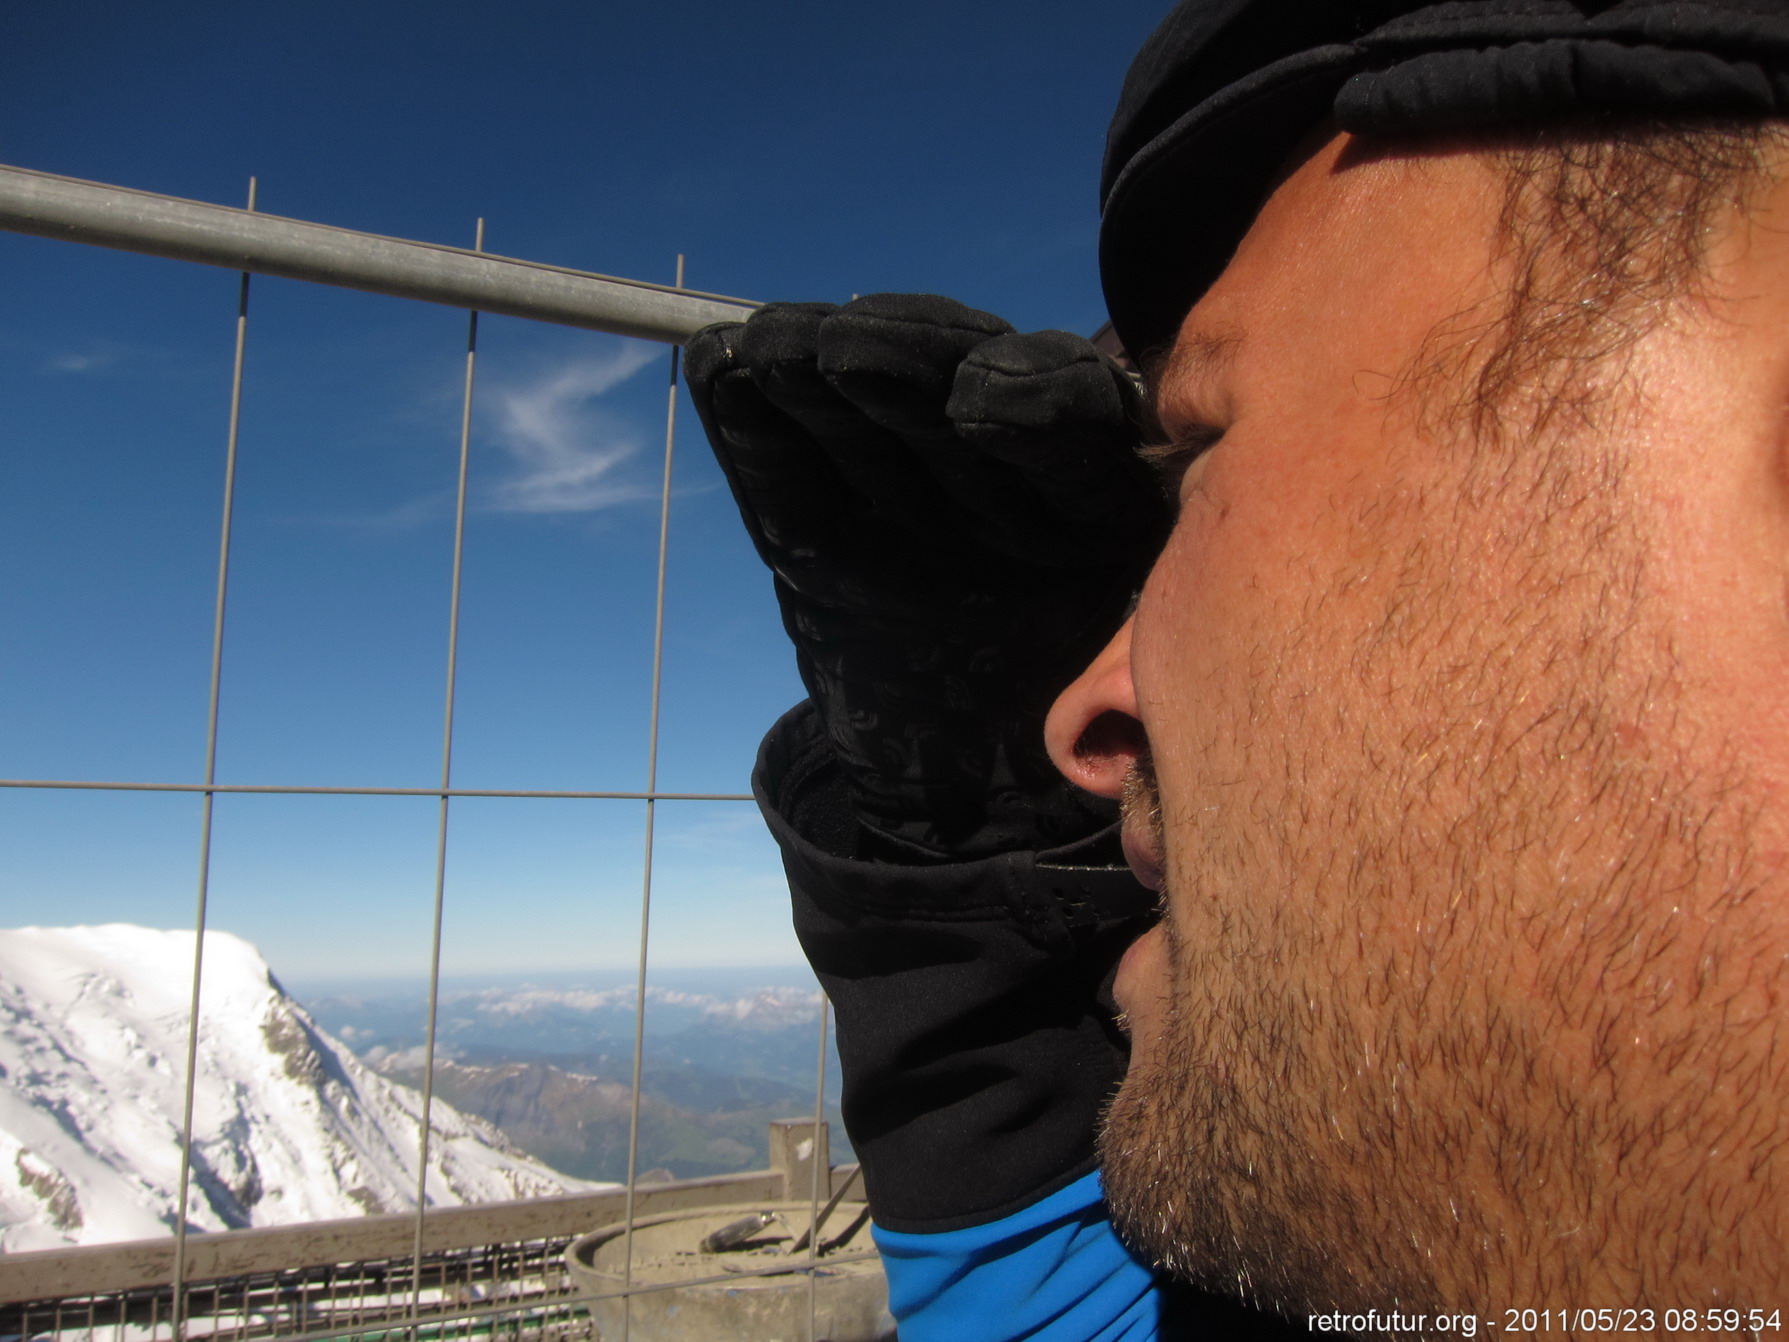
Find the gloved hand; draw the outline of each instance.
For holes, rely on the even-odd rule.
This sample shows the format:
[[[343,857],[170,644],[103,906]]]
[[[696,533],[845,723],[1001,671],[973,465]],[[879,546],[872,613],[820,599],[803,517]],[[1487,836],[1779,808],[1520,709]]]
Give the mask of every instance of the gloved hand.
[[[967,859],[1070,842],[1110,821],[1111,808],[1065,783],[1046,759],[1041,723],[1053,699],[1114,633],[1168,531],[1167,503],[1134,453],[1147,413],[1126,374],[1082,338],[1054,330],[1021,336],[1000,319],[937,296],[875,294],[847,304],[770,304],[744,322],[710,326],[691,339],[683,359],[692,397],[760,556],[771,569],[802,679],[821,714],[863,827],[856,856]]]

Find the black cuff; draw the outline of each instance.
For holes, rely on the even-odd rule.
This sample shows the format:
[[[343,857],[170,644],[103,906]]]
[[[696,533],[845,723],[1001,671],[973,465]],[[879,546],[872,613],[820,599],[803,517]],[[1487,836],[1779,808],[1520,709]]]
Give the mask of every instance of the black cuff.
[[[999,1219],[1093,1169],[1093,1134],[1100,1111],[1123,1074],[1127,1047],[1112,1022],[1108,988],[1120,954],[1154,920],[1155,898],[1124,866],[1114,825],[1081,842],[1041,852],[1013,852],[977,861],[913,866],[858,860],[844,784],[812,707],[804,703],[774,726],[760,753],[753,788],[785,859],[798,938],[835,1008],[844,1081],[843,1114],[879,1225],[900,1231],[937,1232]]]

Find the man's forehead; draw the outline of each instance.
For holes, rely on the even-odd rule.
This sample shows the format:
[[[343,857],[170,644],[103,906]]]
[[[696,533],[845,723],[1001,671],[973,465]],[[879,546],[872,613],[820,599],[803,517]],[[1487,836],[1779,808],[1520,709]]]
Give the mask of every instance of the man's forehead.
[[[1503,197],[1482,154],[1460,146],[1367,144],[1339,133],[1300,156],[1262,206],[1226,267],[1185,318],[1174,345],[1155,365],[1151,381],[1162,417],[1223,415],[1223,394],[1244,359],[1252,370],[1310,359],[1318,349],[1385,356],[1391,350],[1412,356],[1435,325],[1463,309],[1488,279],[1486,266]]]
[[[1158,363],[1152,379],[1159,406],[1186,397],[1202,404],[1213,383],[1234,365],[1244,343],[1246,327],[1268,291],[1287,281],[1287,263],[1317,230],[1333,225],[1337,211],[1328,208],[1341,186],[1334,166],[1350,137],[1330,134],[1305,146],[1282,167],[1281,175],[1225,269],[1188,314],[1172,348]]]

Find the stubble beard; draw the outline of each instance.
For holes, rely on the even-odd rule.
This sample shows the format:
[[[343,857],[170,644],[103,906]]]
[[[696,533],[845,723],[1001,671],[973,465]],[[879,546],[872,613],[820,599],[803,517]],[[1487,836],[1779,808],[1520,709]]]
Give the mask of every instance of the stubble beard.
[[[1123,1085],[1108,1106],[1097,1138],[1104,1189],[1120,1234],[1159,1267],[1180,1278],[1272,1308],[1291,1309],[1288,1286],[1305,1278],[1289,1261],[1299,1237],[1257,1220],[1245,1230],[1229,1209],[1228,1178],[1255,1176],[1252,1165],[1229,1155],[1241,1133],[1258,1129],[1258,1122],[1239,1099],[1224,1063],[1211,1049],[1210,997],[1189,980],[1188,958],[1165,890],[1160,928],[1167,978],[1152,1022],[1131,1021],[1133,1049]],[[1164,819],[1153,758],[1146,749],[1127,772],[1121,797],[1124,824],[1148,837],[1159,860],[1167,853]],[[1280,1265],[1271,1282],[1258,1279],[1256,1260]],[[1146,1028],[1150,1043],[1143,1047],[1135,1032]]]
[[[1618,481],[1584,485],[1558,519],[1515,535],[1480,516],[1449,544],[1403,555],[1392,608],[1324,665],[1250,691],[1254,720],[1278,723],[1269,757],[1248,760],[1246,796],[1235,757],[1210,761],[1210,782],[1182,777],[1164,826],[1155,769],[1145,757],[1124,790],[1128,814],[1168,839],[1167,993],[1104,1122],[1099,1145],[1108,1199],[1124,1237],[1171,1273],[1294,1315],[1332,1308],[1491,1309],[1513,1291],[1541,1306],[1707,1303],[1712,1273],[1720,1303],[1745,1303],[1742,1259],[1782,1255],[1781,1183],[1769,1158],[1745,1168],[1676,1168],[1685,1153],[1733,1142],[1733,1121],[1705,1103],[1721,1079],[1719,1024],[1674,1023],[1694,963],[1675,958],[1679,908],[1738,906],[1753,879],[1741,780],[1689,764],[1670,735],[1679,705],[1668,638],[1647,632],[1642,552],[1611,554],[1610,536],[1638,535],[1633,520],[1614,515]],[[1490,602],[1451,576],[1513,569],[1535,584]],[[1780,1108],[1785,1066],[1773,1042],[1727,1068],[1772,1060],[1752,1084]]]

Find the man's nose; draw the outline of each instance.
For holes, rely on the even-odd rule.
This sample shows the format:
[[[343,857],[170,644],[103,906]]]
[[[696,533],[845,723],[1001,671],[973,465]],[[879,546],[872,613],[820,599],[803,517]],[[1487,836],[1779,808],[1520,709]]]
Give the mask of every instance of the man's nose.
[[[1128,620],[1103,651],[1057,699],[1045,721],[1046,744],[1055,766],[1073,783],[1099,795],[1117,799],[1133,762],[1147,748],[1130,669],[1132,622]]]

